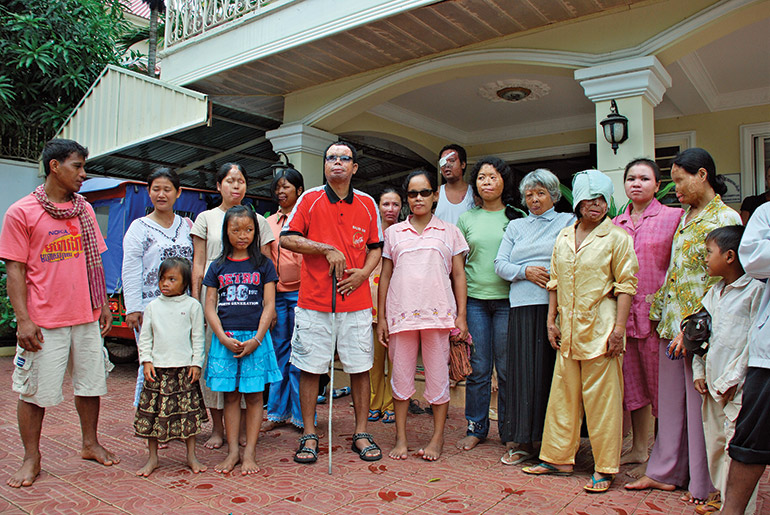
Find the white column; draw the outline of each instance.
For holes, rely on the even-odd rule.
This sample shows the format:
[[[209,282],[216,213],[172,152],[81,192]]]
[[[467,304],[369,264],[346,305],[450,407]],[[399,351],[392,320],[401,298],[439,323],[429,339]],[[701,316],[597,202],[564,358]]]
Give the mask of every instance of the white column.
[[[286,153],[290,161],[303,175],[306,189],[323,184],[323,153],[327,146],[339,139],[337,135],[309,126],[298,123],[288,123],[276,129],[266,132],[266,136],[270,141],[275,152],[282,151]]]
[[[646,56],[608,63],[575,71],[574,76],[584,89],[586,96],[595,103],[597,144],[597,167],[612,178],[615,189],[615,202],[619,207],[628,202],[623,187],[623,172],[626,164],[635,158],[644,157],[654,159],[654,109],[661,101],[666,89],[671,86],[671,77],[655,56]],[[604,137],[600,121],[610,113],[610,102],[616,100],[618,112],[628,118],[628,140],[620,144],[616,155]]]

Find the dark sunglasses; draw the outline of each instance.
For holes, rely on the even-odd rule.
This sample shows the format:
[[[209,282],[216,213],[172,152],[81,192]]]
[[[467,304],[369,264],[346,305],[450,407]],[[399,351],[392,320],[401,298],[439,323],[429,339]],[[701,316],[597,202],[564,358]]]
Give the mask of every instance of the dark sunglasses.
[[[354,159],[350,156],[344,155],[326,155],[325,157],[325,161],[328,162],[332,163],[339,159],[340,161],[344,163],[352,161]]]
[[[419,191],[413,190],[409,190],[407,193],[408,197],[413,199],[418,197],[418,195],[424,198],[430,197],[434,192],[430,189],[424,189]]]

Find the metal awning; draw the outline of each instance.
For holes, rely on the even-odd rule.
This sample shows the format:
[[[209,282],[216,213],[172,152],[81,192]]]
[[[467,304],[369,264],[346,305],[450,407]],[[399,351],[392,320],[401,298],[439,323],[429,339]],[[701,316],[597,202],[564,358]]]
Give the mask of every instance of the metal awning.
[[[269,196],[267,185],[271,177],[271,165],[278,159],[264,133],[278,127],[280,122],[212,103],[205,94],[173,85],[112,65],[106,67],[57,133],[57,137],[73,139],[88,147],[90,152],[86,167],[90,174],[143,180],[151,170],[159,166],[171,167],[181,174],[183,185],[207,189],[215,189],[214,175],[218,167],[229,161],[235,161],[243,165],[250,179],[249,193]]]
[[[271,167],[278,159],[264,133],[280,126],[280,121],[218,104],[202,93],[176,86],[115,66],[108,66],[94,83],[59,131],[57,137],[73,139],[88,147],[90,152],[86,167],[90,176],[106,176],[142,181],[156,167],[163,166],[175,169],[180,175],[184,186],[211,190],[216,189],[215,172],[223,163],[236,162],[243,166],[249,178],[249,194],[270,197]],[[408,171],[418,167],[432,167],[418,155],[402,146],[373,137],[349,137],[360,151],[359,171],[354,178],[353,186],[374,193],[387,186],[397,187]]]

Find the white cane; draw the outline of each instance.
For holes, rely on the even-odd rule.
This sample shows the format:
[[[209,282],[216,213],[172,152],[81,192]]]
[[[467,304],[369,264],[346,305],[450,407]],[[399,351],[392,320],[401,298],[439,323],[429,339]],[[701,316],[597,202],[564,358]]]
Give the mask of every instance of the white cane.
[[[332,303],[331,307],[332,313],[332,323],[331,334],[332,348],[330,366],[330,380],[327,392],[329,405],[328,422],[329,457],[328,468],[328,474],[332,476],[332,413],[334,385],[334,372],[336,340],[336,297],[337,281],[336,272],[332,274]]]

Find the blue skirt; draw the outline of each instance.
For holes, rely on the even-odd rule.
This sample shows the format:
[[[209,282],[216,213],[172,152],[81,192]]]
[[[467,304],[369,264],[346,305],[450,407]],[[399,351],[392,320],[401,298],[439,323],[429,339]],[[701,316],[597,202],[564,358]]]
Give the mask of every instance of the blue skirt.
[[[234,353],[225,347],[214,333],[209,352],[205,374],[205,382],[212,391],[225,392],[255,393],[264,391],[265,385],[283,379],[278,366],[269,331],[259,346],[250,354],[241,358],[235,358]],[[242,342],[252,338],[256,335],[256,331],[229,331],[232,337]]]

